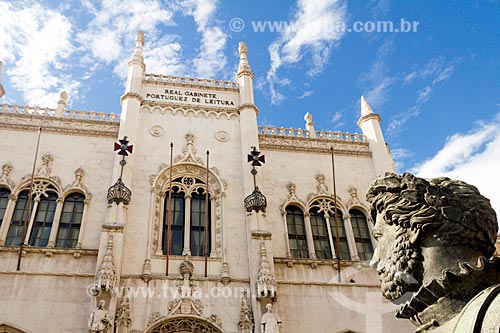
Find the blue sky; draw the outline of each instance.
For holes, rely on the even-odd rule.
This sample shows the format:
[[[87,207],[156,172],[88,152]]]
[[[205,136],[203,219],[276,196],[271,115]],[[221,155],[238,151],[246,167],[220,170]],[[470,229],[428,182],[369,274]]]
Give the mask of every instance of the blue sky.
[[[409,171],[428,177],[444,175],[474,183],[500,210],[499,168],[500,156],[500,1],[388,1],[331,1],[327,0],[269,1],[190,1],[186,0],[170,1],[153,0],[137,1],[0,1],[0,60],[4,62],[3,83],[7,92],[0,103],[55,107],[61,90],[70,92],[69,109],[120,112],[119,98],[123,92],[126,74],[126,64],[132,51],[136,30],[144,30],[146,37],[145,49],[147,72],[195,77],[234,80],[238,60],[237,49],[238,41],[245,41],[249,49],[249,61],[255,76],[255,95],[261,125],[304,128],[304,113],[312,112],[316,129],[358,132],[359,99],[362,94],[382,118],[382,127],[393,154],[399,172]],[[358,31],[383,21],[392,22],[395,29],[400,28],[400,21],[417,22],[416,31],[398,32]],[[350,32],[356,22],[361,29]]]

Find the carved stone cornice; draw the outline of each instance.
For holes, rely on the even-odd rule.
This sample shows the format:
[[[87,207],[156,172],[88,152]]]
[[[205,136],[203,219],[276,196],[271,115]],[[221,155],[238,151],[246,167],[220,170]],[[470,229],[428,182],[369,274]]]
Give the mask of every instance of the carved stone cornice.
[[[257,116],[259,112],[259,110],[255,104],[247,103],[244,104],[241,104],[238,109],[238,112],[241,112],[241,110],[246,109],[253,109]]]
[[[133,92],[127,92],[127,93],[121,96],[120,99],[120,103],[122,104],[124,100],[130,98],[134,98],[138,100],[138,101],[142,103],[143,102],[143,98],[140,94]]]
[[[228,108],[205,106],[202,107],[198,105],[190,104],[174,104],[167,102],[160,102],[144,100],[141,104],[141,112],[150,112],[148,113],[158,112],[162,114],[169,113],[172,115],[176,115],[178,113],[182,114],[182,116],[187,116],[189,112],[195,116],[193,117],[199,117],[201,116],[207,118],[211,115],[213,115],[218,119],[224,116],[228,119],[234,118],[237,119],[239,118],[239,108]]]
[[[293,152],[299,151],[303,152],[314,153],[331,154],[331,147],[333,147],[335,155],[352,156],[366,157],[370,158],[372,154],[369,148],[368,142],[349,142],[335,141],[322,139],[295,137],[284,137],[273,135],[263,134],[259,134],[259,147],[264,150],[290,151]]]
[[[68,135],[78,135],[117,138],[119,127],[119,122],[115,121],[74,118],[63,118],[44,115],[24,113],[9,113],[0,111],[0,129],[7,129],[25,131],[31,131],[36,132],[41,125],[44,132],[65,134]]]

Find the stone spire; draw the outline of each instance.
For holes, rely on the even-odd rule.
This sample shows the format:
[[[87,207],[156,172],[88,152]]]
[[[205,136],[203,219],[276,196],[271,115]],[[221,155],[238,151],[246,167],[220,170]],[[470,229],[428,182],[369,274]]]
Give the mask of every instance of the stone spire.
[[[361,95],[361,117],[365,116],[369,114],[374,114],[374,112],[372,108],[363,95],[362,97]]]
[[[272,273],[268,260],[267,255],[267,251],[263,240],[260,245],[260,253],[261,257],[259,267],[257,281],[256,285],[257,291],[257,299],[263,299],[270,298],[274,300],[277,295],[277,284]]]
[[[252,310],[249,303],[247,291],[243,291],[241,297],[240,319],[238,323],[239,331],[239,333],[252,333],[254,327]]]
[[[95,283],[98,289],[104,290],[112,293],[115,286],[117,278],[114,265],[113,246],[113,235],[110,234],[108,239],[106,251],[105,255],[96,276]]]
[[[240,58],[237,76],[238,77],[241,75],[247,74],[254,78],[254,76],[251,70],[248,60],[248,50],[247,46],[244,42],[240,42],[239,45],[238,50]]]
[[[143,47],[144,45],[144,33],[143,31],[139,31],[136,36],[135,43],[135,47],[131,60],[136,60],[142,62],[144,61]]]

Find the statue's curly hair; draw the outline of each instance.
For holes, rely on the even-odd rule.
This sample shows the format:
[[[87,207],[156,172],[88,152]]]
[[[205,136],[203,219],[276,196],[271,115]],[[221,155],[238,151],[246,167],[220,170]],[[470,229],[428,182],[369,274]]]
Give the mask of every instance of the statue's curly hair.
[[[418,178],[408,172],[400,176],[393,173],[387,173],[374,181],[366,196],[372,207],[372,215],[374,222],[377,213],[384,213],[384,219],[387,223],[392,224],[415,231],[420,230],[425,233],[431,233],[445,245],[466,245],[479,252],[488,258],[494,254],[498,228],[496,213],[491,206],[490,201],[479,193],[477,187],[458,180],[453,180],[444,177],[429,179]]]

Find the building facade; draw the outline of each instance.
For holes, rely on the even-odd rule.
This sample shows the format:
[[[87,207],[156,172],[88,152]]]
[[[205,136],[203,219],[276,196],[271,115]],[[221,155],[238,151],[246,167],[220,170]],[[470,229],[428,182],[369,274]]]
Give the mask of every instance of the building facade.
[[[239,43],[240,62],[235,82],[177,77],[147,73],[143,55],[144,37],[140,32],[128,68],[128,76],[120,115],[66,110],[67,95],[63,92],[56,109],[3,105],[0,112],[1,163],[0,194],[0,332],[144,332],[291,333],[314,332],[411,332],[410,324],[394,319],[394,307],[381,299],[377,273],[367,266],[374,248],[369,210],[364,194],[376,176],[395,169],[380,127],[380,118],[362,97],[359,124],[362,134],[316,131],[310,114],[306,113],[304,130],[257,126],[258,107],[254,104],[253,79],[246,44]],[[35,167],[32,172],[34,151],[38,150]]]

